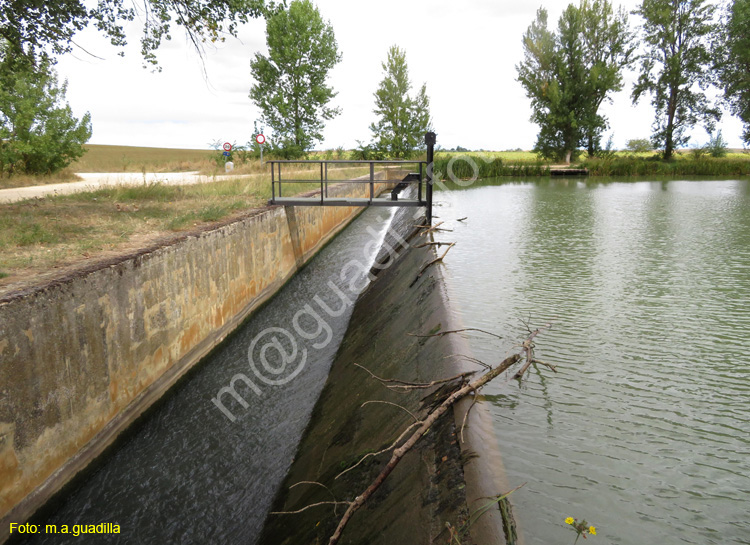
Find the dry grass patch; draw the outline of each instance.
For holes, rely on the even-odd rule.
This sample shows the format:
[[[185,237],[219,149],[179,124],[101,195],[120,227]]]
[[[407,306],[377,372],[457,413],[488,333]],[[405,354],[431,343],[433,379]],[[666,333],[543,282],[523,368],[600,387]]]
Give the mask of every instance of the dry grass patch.
[[[268,176],[247,176],[191,185],[169,185],[161,183],[116,186],[68,195],[53,196],[0,205],[0,287],[51,269],[73,264],[106,254],[145,245],[159,237],[229,218],[266,205],[271,192]],[[319,184],[314,182],[291,185],[284,194],[297,194],[319,188]],[[359,167],[338,171],[339,178],[360,176],[366,169]],[[313,170],[294,174],[296,178],[316,180],[320,172]]]

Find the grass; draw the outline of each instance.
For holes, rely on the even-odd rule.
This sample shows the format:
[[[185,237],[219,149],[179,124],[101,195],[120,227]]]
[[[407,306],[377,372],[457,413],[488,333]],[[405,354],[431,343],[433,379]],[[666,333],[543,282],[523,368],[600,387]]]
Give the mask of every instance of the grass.
[[[580,166],[588,169],[591,176],[739,176],[750,174],[750,155],[743,153],[732,153],[723,158],[715,158],[705,155],[698,155],[687,152],[680,152],[670,161],[664,161],[652,154],[618,154],[610,158],[602,158],[586,159],[581,162]]]
[[[119,251],[144,245],[157,237],[226,219],[245,211],[265,205],[271,192],[268,176],[245,176],[192,185],[141,184],[132,186],[122,185],[68,195],[60,195],[0,205],[0,269],[4,284],[35,273],[88,259],[109,251]],[[290,195],[320,188],[317,182],[303,182],[284,189]],[[330,173],[338,179],[355,177],[365,173],[367,168],[357,167]],[[295,172],[295,178],[315,180],[320,172],[313,169],[307,172]]]
[[[610,158],[583,158],[570,166],[576,168],[587,168],[591,176],[738,176],[750,174],[750,153],[740,150],[731,151],[725,158],[715,158],[689,150],[684,150],[675,154],[671,161],[663,161],[655,152],[645,153],[615,152]],[[449,174],[448,165],[453,160],[451,167],[453,174],[460,179],[467,179],[476,176],[483,178],[506,176],[524,177],[549,175],[550,162],[541,161],[533,152],[441,152],[435,155],[435,171],[445,178]],[[465,159],[468,155],[472,162]]]

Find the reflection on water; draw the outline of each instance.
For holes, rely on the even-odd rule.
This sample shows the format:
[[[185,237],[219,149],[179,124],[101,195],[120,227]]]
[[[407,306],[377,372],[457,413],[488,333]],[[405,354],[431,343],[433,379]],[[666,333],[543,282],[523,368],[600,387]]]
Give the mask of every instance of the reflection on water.
[[[497,383],[486,389],[511,484],[529,483],[513,497],[528,544],[567,543],[574,534],[562,522],[569,515],[595,523],[599,542],[671,545],[680,543],[707,544],[750,543],[750,357],[750,194],[748,181],[592,182],[554,181],[495,183],[436,194],[443,205],[435,211],[455,229],[442,238],[458,241],[446,262],[451,296],[456,299],[465,325],[498,331],[506,341],[470,338],[476,356],[494,363],[526,335],[522,321],[530,317],[535,326],[555,318],[553,329],[538,339],[538,358],[560,365],[556,375],[545,369],[533,370],[523,385]],[[467,216],[467,222],[449,221]]]

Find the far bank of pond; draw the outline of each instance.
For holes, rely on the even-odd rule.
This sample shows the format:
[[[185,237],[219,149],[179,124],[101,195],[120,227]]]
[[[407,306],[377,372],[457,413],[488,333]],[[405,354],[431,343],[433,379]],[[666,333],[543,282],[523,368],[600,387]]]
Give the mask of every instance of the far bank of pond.
[[[750,155],[735,154],[724,158],[714,158],[706,155],[695,157],[682,157],[669,161],[664,161],[655,156],[618,155],[604,158],[583,159],[570,165],[570,168],[586,169],[592,177],[609,176],[629,177],[634,176],[708,176],[716,177],[735,176],[745,176],[750,174]],[[441,179],[483,179],[508,176],[515,177],[550,176],[550,164],[536,159],[529,153],[530,160],[511,160],[498,157],[493,152],[481,153],[470,152],[439,155],[435,160],[434,171]]]

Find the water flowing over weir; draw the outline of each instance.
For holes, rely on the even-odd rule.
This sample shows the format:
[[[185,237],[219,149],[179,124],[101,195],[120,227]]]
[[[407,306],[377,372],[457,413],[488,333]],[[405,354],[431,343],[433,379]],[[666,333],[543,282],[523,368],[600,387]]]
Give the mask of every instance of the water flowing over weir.
[[[271,300],[135,423],[84,476],[79,476],[33,518],[34,523],[63,525],[111,523],[120,524],[120,535],[97,534],[95,543],[254,543],[278,487],[286,473],[348,323],[357,293],[366,283],[364,277],[383,238],[392,212],[376,209],[366,211],[326,247]],[[81,536],[41,533],[22,540],[11,539],[10,543],[80,543]],[[233,385],[242,402],[222,390],[241,374],[245,378],[233,381]]]

